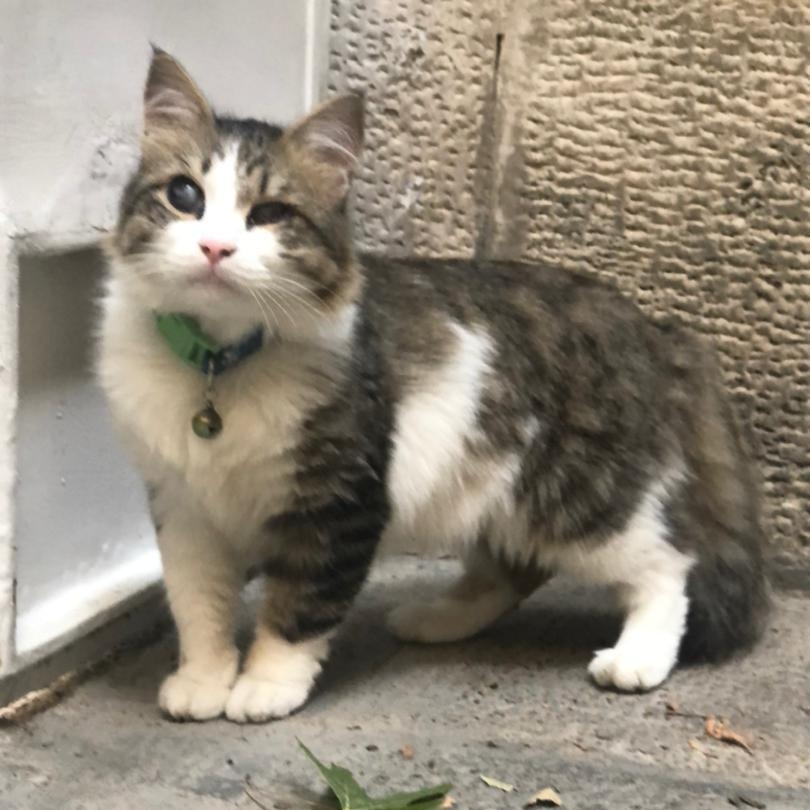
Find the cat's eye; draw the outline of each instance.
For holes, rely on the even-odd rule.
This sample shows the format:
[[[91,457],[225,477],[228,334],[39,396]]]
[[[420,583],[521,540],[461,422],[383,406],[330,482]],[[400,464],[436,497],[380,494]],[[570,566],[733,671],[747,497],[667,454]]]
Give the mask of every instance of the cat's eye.
[[[180,175],[173,178],[169,183],[167,189],[167,196],[171,205],[180,212],[192,214],[200,218],[204,212],[205,202],[204,193],[196,183],[187,176]]]
[[[278,223],[290,217],[294,214],[295,210],[292,205],[279,201],[272,201],[254,206],[251,210],[247,218],[247,226],[250,227],[266,225]]]

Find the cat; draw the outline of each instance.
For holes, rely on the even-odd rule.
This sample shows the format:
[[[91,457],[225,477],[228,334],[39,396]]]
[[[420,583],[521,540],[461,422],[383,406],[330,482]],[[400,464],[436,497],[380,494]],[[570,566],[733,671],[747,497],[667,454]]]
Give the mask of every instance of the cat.
[[[616,645],[596,652],[588,668],[596,684],[625,691],[649,690],[664,682],[679,659],[720,660],[757,639],[768,607],[757,483],[721,387],[719,369],[709,349],[675,322],[653,320],[598,279],[546,266],[494,261],[398,260],[356,254],[351,245],[349,193],[363,142],[363,101],[355,95],[336,96],[290,127],[216,116],[201,91],[175,58],[156,48],[145,87],[141,162],[122,194],[119,220],[107,247],[110,259],[100,330],[97,371],[112,412],[147,484],[180,650],[179,666],[159,688],[159,706],[171,718],[202,720],[222,716],[241,723],[284,717],[305,703],[328,655],[329,641],[364,582],[380,541],[441,546],[463,559],[463,573],[448,593],[394,608],[388,624],[403,640],[444,643],[473,636],[512,609],[557,571],[617,587],[626,616]],[[257,572],[266,580],[254,640],[240,669],[232,618],[246,577]]]

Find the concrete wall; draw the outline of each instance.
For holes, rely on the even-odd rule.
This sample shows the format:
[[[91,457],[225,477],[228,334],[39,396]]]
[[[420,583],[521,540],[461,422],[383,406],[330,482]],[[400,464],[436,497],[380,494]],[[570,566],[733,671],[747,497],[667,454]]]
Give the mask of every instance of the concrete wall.
[[[220,110],[286,122],[303,112],[318,98],[324,85],[329,6],[322,0],[234,0],[230,2],[163,0],[0,0],[0,499],[0,677],[16,671],[98,625],[158,578],[159,568],[140,486],[112,435],[90,373],[89,347],[94,315],[92,303],[103,267],[94,243],[113,223],[120,189],[135,160],[141,120],[141,96],[152,41],[178,56]],[[0,686],[0,702],[19,689],[7,679]]]
[[[332,7],[331,86],[365,89],[369,99],[368,149],[357,195],[357,235],[363,248],[400,254],[484,256],[546,260],[571,268],[594,268],[650,310],[674,312],[714,341],[722,353],[724,372],[743,420],[755,433],[776,544],[787,552],[810,551],[810,206],[808,195],[810,6],[797,0],[702,0],[598,3],[587,0],[335,0]]]

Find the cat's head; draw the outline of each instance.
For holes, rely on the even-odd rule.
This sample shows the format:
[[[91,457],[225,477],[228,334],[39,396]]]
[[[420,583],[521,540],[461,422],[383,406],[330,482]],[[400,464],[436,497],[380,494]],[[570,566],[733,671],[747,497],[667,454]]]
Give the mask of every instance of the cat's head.
[[[110,246],[115,273],[145,305],[157,311],[181,312],[211,321],[262,322],[281,329],[332,314],[355,296],[359,281],[352,259],[346,198],[362,144],[363,105],[359,96],[341,96],[326,102],[302,120],[285,129],[254,120],[237,120],[215,116],[205,97],[181,65],[168,54],[155,49],[144,93],[144,122],[140,165],[123,193],[118,224]]]

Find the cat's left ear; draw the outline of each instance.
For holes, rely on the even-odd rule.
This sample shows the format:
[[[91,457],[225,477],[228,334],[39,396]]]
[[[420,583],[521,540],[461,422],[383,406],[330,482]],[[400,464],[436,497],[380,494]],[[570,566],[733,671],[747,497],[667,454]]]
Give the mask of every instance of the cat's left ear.
[[[303,119],[287,129],[284,138],[318,174],[317,191],[329,205],[337,205],[346,197],[362,151],[363,135],[364,101],[362,97],[352,94],[336,97],[325,102]]]

